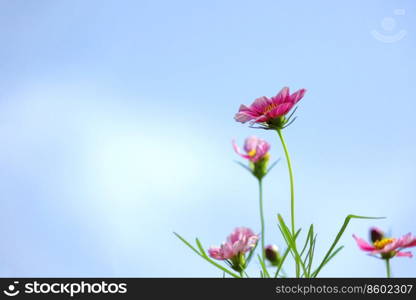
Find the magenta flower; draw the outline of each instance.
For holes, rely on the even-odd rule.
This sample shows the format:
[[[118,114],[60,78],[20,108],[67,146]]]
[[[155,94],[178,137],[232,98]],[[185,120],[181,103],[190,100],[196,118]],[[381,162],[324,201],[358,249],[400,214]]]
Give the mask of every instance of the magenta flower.
[[[244,152],[245,150],[246,154],[242,153],[239,148],[235,141],[232,142],[234,150],[238,154],[242,157],[249,160],[254,163],[255,163],[261,159],[264,158],[269,155],[268,151],[270,150],[270,144],[263,140],[255,136],[249,136],[245,141],[244,148]]]
[[[249,251],[255,247],[259,238],[259,236],[253,233],[251,229],[243,227],[239,227],[234,230],[234,232],[227,237],[227,241],[223,243],[220,247],[214,246],[210,247],[208,250],[209,255],[213,258],[219,260],[226,260],[235,270],[240,271],[244,270],[245,266],[245,253]]]
[[[380,254],[383,259],[389,259],[395,256],[402,257],[412,257],[412,253],[410,251],[402,252],[403,249],[412,247],[416,246],[416,237],[409,233],[400,238],[385,238],[383,232],[376,228],[374,228],[369,232],[372,238],[378,235],[379,239],[376,240],[371,244],[365,241],[365,240],[354,235],[353,236],[359,248],[364,251],[368,252],[373,255]]]
[[[269,98],[264,96],[256,99],[249,107],[245,105],[241,105],[238,112],[235,116],[235,120],[242,123],[245,123],[249,121],[253,124],[256,123],[267,123],[270,127],[277,126],[281,128],[286,124],[288,120],[284,120],[284,116],[302,99],[307,89],[301,89],[292,94],[290,94],[288,87],[284,87],[276,96]]]

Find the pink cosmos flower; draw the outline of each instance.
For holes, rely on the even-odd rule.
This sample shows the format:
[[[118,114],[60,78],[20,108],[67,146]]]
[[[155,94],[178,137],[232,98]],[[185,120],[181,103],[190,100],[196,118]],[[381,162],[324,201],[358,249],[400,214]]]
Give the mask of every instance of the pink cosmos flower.
[[[256,99],[248,108],[246,105],[241,105],[238,113],[234,116],[235,120],[239,122],[244,123],[251,121],[251,123],[266,123],[270,122],[274,119],[281,117],[285,115],[295,106],[297,102],[301,100],[306,92],[306,89],[301,89],[292,94],[290,94],[288,87],[284,87],[276,96],[269,98],[264,96]]]
[[[270,154],[268,152],[270,149],[270,144],[263,140],[255,136],[249,136],[245,141],[244,148],[244,152],[245,150],[246,154],[242,153],[239,148],[235,141],[232,142],[234,150],[238,154],[242,157],[251,161],[254,163],[265,157]]]
[[[218,260],[229,260],[244,254],[254,248],[259,238],[259,236],[253,233],[251,229],[243,227],[239,227],[234,230],[234,232],[227,237],[227,241],[225,242],[219,247],[214,246],[209,248],[208,252],[211,257]]]
[[[375,241],[371,244],[365,241],[365,240],[354,235],[353,236],[357,244],[360,249],[374,255],[380,254],[382,258],[391,258],[395,256],[402,257],[412,257],[412,253],[410,251],[402,252],[402,249],[408,248],[416,246],[416,237],[409,233],[400,238],[385,238],[382,232],[376,228],[371,229],[373,230],[377,230],[380,235],[381,239]]]

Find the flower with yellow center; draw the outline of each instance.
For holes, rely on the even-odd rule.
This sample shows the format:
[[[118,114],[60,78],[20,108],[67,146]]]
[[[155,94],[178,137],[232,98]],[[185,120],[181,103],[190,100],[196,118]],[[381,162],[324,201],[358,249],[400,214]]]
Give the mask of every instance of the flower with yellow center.
[[[252,158],[253,157],[255,156],[257,152],[256,149],[253,149],[247,153],[248,156]]]
[[[378,240],[374,242],[374,246],[375,248],[380,250],[381,249],[382,249],[387,245],[391,243],[396,240],[393,238],[383,238],[380,240]]]
[[[263,113],[265,115],[272,111],[273,110],[278,107],[278,104],[274,103],[273,103],[269,105],[264,108]]]

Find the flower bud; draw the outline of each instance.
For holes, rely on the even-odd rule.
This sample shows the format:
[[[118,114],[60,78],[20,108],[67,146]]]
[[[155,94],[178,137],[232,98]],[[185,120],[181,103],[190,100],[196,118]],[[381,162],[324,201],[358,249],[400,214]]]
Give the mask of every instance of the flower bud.
[[[266,258],[273,266],[277,266],[280,262],[281,258],[279,253],[278,248],[276,245],[269,245],[264,249]]]
[[[235,271],[240,272],[244,271],[244,270],[246,267],[246,263],[245,256],[243,253],[239,253],[239,254],[230,259],[231,262],[231,266]]]
[[[267,168],[270,157],[269,151],[270,149],[270,144],[264,140],[254,136],[250,136],[245,140],[244,149],[245,153],[241,152],[234,140],[233,143],[233,147],[236,153],[245,159],[249,160],[249,165],[253,175],[260,180],[267,174]]]
[[[268,164],[270,158],[270,154],[268,153],[266,153],[262,158],[257,161],[252,163],[251,167],[253,171],[253,175],[260,180],[267,174],[267,170]]]

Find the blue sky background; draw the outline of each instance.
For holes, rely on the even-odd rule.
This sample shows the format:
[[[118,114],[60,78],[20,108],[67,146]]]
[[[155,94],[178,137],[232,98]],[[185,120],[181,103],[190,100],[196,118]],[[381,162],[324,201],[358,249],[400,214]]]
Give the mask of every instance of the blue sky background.
[[[272,96],[286,84],[293,89],[307,88],[308,92],[299,105],[297,121],[284,131],[293,160],[296,184],[297,223],[305,229],[313,222],[318,233],[317,260],[321,259],[348,213],[388,217],[381,221],[353,220],[341,241],[345,248],[322,272],[321,276],[385,276],[384,263],[361,253],[350,236],[354,233],[367,238],[369,226],[378,225],[395,236],[416,231],[414,217],[416,207],[415,70],[415,21],[416,5],[414,1],[176,1],[45,1],[0,0],[0,232],[2,239],[0,250],[0,276],[119,276],[168,277],[222,276],[218,271],[196,256],[172,235],[175,230],[190,239],[198,236],[206,246],[221,243],[235,226],[248,226],[259,232],[256,180],[232,161],[238,159],[229,142],[235,137],[241,144],[246,136],[256,134],[272,143],[271,156],[276,159],[284,154],[275,134],[249,128],[232,120],[240,103],[250,104],[257,96]],[[284,247],[275,219],[278,211],[289,219],[289,191],[286,165],[283,160],[265,180],[266,241]],[[393,275],[415,277],[416,259],[397,258],[392,261]],[[392,38],[403,29],[407,35],[393,43],[382,42],[371,34],[372,29]],[[257,272],[258,265],[254,263],[249,270]],[[292,265],[285,268],[294,275]]]

